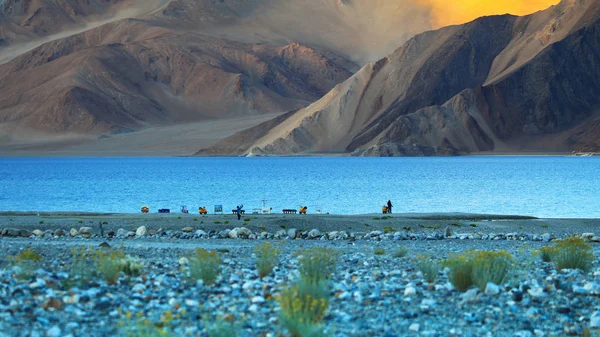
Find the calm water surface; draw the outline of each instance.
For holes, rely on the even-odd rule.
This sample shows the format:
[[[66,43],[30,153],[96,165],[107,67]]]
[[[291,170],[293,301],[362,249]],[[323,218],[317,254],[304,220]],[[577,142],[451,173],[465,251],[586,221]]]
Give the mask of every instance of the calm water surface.
[[[468,157],[446,158],[345,158],[46,158],[0,158],[0,211],[78,211],[138,213],[141,205],[149,205],[153,213],[159,208],[169,208],[177,212],[180,205],[187,205],[194,213],[200,205],[212,210],[214,204],[223,204],[226,211],[243,202],[247,210],[261,205],[262,198],[278,213],[283,208],[295,208],[306,204],[310,211],[319,208],[334,214],[359,214],[379,212],[383,204],[390,198],[395,205],[394,212],[464,212],[530,215],[544,217],[600,218],[600,157]]]

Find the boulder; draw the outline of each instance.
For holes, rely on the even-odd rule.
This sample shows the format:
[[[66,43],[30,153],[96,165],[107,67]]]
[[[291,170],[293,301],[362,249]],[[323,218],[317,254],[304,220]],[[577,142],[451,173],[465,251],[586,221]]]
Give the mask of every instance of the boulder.
[[[453,229],[449,226],[448,225],[445,229],[445,237],[452,237],[454,234]]]
[[[195,230],[191,227],[184,227],[182,230],[182,232],[186,233],[190,233],[194,231]]]
[[[252,231],[245,227],[242,227],[238,229],[238,233],[237,234],[239,238],[247,239],[251,234],[252,236]]]
[[[65,231],[62,229],[59,229],[55,230],[53,234],[58,237],[62,237],[66,235]]]
[[[93,229],[90,227],[81,227],[79,230],[80,235],[84,238],[90,238],[93,234]]]
[[[29,231],[25,229],[20,229],[19,232],[19,236],[21,237],[25,237],[27,238],[32,236],[33,235],[32,232]]]
[[[289,237],[291,239],[296,239],[298,234],[298,230],[296,228],[292,228],[287,231],[288,238]]]
[[[32,232],[36,237],[44,237],[45,233],[42,231],[38,229],[37,229]]]
[[[148,235],[148,231],[146,227],[147,226],[140,226],[136,231],[136,236],[143,237]]]
[[[321,232],[317,229],[313,229],[308,233],[309,238],[313,239],[318,238],[321,236]]]
[[[79,236],[79,232],[74,228],[71,228],[70,232],[69,230],[69,235],[74,238],[74,237]]]
[[[593,242],[600,242],[600,235],[596,236],[593,236],[590,240]]]
[[[120,237],[126,237],[128,235],[128,231],[126,230],[127,229],[119,228],[116,233],[117,236]]]
[[[16,237],[20,236],[20,231],[19,229],[11,228],[6,228],[2,230],[2,236],[12,237]]]
[[[500,291],[500,290],[499,286],[491,282],[488,282],[485,289],[485,294],[490,296],[497,295]]]
[[[229,238],[234,239],[238,238],[238,236],[239,228],[235,228],[230,231],[229,230],[228,237]]]

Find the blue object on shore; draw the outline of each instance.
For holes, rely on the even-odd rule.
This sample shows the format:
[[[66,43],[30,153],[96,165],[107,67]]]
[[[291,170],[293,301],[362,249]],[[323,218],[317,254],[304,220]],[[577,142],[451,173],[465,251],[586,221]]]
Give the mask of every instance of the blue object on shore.
[[[159,208],[158,213],[170,213],[170,209],[160,209]]]

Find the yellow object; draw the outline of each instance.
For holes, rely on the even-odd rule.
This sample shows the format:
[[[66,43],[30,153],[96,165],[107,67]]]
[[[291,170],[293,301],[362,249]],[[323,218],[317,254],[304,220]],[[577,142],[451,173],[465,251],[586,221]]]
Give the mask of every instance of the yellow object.
[[[206,207],[200,207],[199,210],[199,214],[204,215],[208,214],[207,213]]]
[[[388,212],[388,207],[386,206],[382,206],[382,212],[383,214],[387,214]]]
[[[299,214],[307,214],[307,206],[302,206],[304,207],[300,207],[299,212]]]
[[[144,213],[148,213],[149,211],[149,207],[147,206],[142,206],[141,208],[141,212]]]

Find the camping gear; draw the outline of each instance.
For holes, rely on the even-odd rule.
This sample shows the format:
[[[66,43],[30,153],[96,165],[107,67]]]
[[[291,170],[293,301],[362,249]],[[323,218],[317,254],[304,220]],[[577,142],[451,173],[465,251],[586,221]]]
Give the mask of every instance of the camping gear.
[[[281,211],[285,214],[296,214],[297,212],[297,210],[295,209],[284,209]]]
[[[170,213],[170,209],[160,209],[159,208],[158,213]]]
[[[207,210],[205,206],[201,207],[199,207],[199,214],[201,215],[205,215],[207,214]]]
[[[299,210],[299,214],[307,214],[307,206],[301,206]]]
[[[223,214],[223,205],[215,205],[214,208],[214,213],[216,214],[218,213]]]
[[[189,214],[189,211],[185,205],[182,205],[181,208],[181,213],[185,214]]]
[[[142,206],[141,208],[141,212],[144,213],[149,213],[149,207],[147,206]]]

